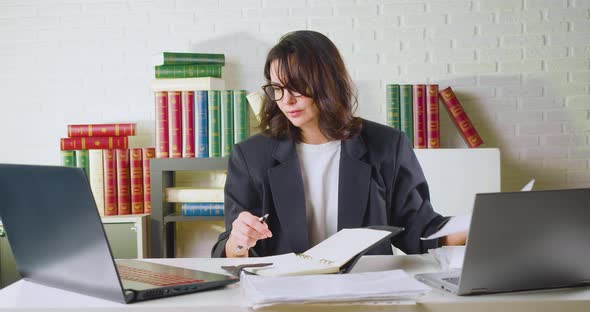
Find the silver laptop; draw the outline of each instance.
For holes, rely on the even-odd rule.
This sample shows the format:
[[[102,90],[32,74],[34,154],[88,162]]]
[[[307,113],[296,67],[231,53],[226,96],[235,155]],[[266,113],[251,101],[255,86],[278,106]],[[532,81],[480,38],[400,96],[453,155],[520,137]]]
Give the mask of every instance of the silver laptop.
[[[475,201],[463,266],[461,270],[438,273],[417,274],[415,278],[436,288],[440,288],[459,295],[480,294],[575,286],[582,285],[590,285],[590,189],[570,189],[566,190],[556,190],[504,193],[477,194]]]
[[[0,164],[0,216],[16,261],[17,267],[23,278],[42,284],[123,303],[128,303],[201,291],[220,287],[237,282],[237,278],[219,274],[193,270],[135,260],[114,260],[84,171],[79,168]]]

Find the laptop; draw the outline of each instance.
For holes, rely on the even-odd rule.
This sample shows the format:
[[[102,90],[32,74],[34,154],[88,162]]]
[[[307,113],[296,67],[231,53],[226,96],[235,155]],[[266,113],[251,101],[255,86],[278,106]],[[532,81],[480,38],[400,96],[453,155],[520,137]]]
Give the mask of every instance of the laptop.
[[[114,260],[88,181],[83,169],[66,167],[0,164],[0,218],[7,233],[19,272],[23,278],[41,284],[123,303],[128,303],[201,291],[220,287],[237,282],[237,278],[219,274],[187,269],[135,260]]]
[[[590,285],[590,266],[587,261],[590,257],[590,246],[588,242],[590,235],[590,189],[565,189],[557,190],[477,194],[476,197],[462,269],[447,272],[416,274],[416,279],[436,288],[442,289],[458,295],[469,295]]]

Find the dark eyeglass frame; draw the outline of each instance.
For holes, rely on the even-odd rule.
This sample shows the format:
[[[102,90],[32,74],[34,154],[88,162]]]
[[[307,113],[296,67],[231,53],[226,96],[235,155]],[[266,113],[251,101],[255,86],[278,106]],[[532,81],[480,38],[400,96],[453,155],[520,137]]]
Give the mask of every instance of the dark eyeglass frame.
[[[284,97],[285,91],[289,92],[290,95],[294,97],[298,97],[302,96],[302,94],[298,92],[289,89],[283,86],[274,83],[271,83],[264,85],[261,87],[265,93],[268,98],[273,101],[280,101]],[[274,90],[270,95],[268,88],[273,88],[273,90],[277,87],[280,91],[281,89],[281,94],[279,98],[275,98],[274,95]]]

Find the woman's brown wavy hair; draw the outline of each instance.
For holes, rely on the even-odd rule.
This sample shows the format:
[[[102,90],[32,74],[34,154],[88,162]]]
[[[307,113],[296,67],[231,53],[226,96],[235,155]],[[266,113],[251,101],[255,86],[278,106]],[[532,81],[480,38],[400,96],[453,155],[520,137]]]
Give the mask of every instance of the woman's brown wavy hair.
[[[283,36],[280,40],[268,53],[264,68],[264,73],[267,83],[271,82],[270,69],[271,63],[276,60],[277,64],[278,75],[284,87],[297,92],[313,100],[319,111],[319,124],[320,130],[329,140],[342,140],[349,139],[361,131],[361,119],[352,115],[357,105],[357,99],[353,88],[353,84],[338,50],[334,44],[323,34],[313,31],[294,31]],[[282,139],[290,139],[300,142],[302,138],[299,128],[293,126],[274,101],[267,97],[261,109],[259,126],[263,133],[273,138]]]

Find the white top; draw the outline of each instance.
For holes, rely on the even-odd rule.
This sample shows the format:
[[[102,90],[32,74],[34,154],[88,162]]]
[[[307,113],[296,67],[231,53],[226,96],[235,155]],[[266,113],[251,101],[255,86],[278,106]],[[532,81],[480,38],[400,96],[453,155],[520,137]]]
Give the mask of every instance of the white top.
[[[302,175],[305,197],[307,222],[310,235],[310,243],[313,246],[337,232],[338,212],[339,167],[340,161],[341,141],[329,141],[331,142],[320,144],[312,144],[300,143],[296,144],[296,150]]]

